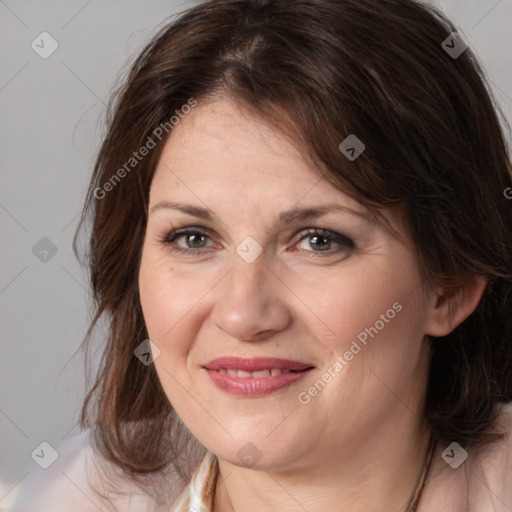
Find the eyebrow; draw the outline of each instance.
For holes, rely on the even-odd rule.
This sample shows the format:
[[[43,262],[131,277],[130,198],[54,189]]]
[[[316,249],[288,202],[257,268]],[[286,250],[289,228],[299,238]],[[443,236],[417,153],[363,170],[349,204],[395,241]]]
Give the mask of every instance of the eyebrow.
[[[313,207],[296,207],[281,213],[277,218],[277,222],[281,224],[290,224],[294,222],[302,222],[311,219],[317,218],[336,211],[341,211],[347,213],[354,214],[361,217],[367,221],[371,220],[369,212],[363,212],[344,206],[337,204],[328,204],[323,206]],[[162,209],[173,209],[213,223],[213,222],[219,219],[212,210],[194,205],[167,201],[161,201],[152,207],[149,213]]]

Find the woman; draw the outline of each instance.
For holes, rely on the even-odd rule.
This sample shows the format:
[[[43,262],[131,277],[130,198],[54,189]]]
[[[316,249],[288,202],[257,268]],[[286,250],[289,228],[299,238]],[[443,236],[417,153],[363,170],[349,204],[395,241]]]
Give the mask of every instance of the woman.
[[[510,161],[498,114],[477,61],[454,26],[437,9],[411,0],[220,0],[200,3],[163,29],[142,52],[111,106],[109,129],[98,156],[82,220],[91,222],[89,263],[97,310],[91,329],[102,316],[111,320],[101,368],[83,406],[80,445],[69,449],[71,465],[61,470],[81,493],[74,510],[247,511],[260,510],[507,511],[512,509],[512,363],[511,343],[512,209],[504,193],[511,185]],[[38,510],[66,508],[70,501],[61,472],[37,496]]]

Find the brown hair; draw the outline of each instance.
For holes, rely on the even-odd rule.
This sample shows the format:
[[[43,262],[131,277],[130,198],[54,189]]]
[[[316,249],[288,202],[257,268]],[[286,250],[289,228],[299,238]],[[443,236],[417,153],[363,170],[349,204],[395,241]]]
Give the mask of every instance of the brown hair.
[[[138,295],[138,269],[146,222],[149,187],[165,138],[112,187],[104,187],[151,135],[191,98],[201,101],[213,95],[227,95],[271,122],[296,133],[303,150],[323,168],[325,177],[374,210],[398,205],[404,210],[422,269],[432,282],[459,286],[472,275],[486,276],[488,284],[476,311],[448,336],[430,339],[432,355],[424,418],[443,438],[465,444],[493,439],[491,430],[497,403],[512,400],[512,357],[511,350],[512,206],[502,192],[512,185],[510,160],[497,106],[475,56],[469,48],[455,59],[441,45],[456,27],[432,6],[409,0],[215,0],[200,3],[163,28],[143,50],[109,104],[108,129],[97,158],[80,226],[92,222],[88,259],[96,311],[85,341],[100,318],[106,317],[110,323],[100,369],[84,403],[80,420],[82,428],[94,426],[95,445],[107,458],[135,475],[160,471],[176,462],[189,447],[192,460],[199,446],[175,414],[161,386],[153,365],[145,366],[134,356],[134,350],[147,336]],[[350,162],[337,147],[351,133],[366,144],[364,154]],[[192,469],[177,468],[185,480]]]

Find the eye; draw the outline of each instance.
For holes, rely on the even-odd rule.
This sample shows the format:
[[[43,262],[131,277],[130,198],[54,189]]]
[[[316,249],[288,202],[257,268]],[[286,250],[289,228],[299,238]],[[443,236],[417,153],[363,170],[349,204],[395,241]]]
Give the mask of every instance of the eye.
[[[328,253],[325,255],[330,255],[349,249],[355,248],[355,244],[353,240],[342,234],[323,228],[308,228],[305,235],[303,231],[297,235],[296,239],[300,245],[305,240],[309,239],[308,246],[314,250],[304,249],[309,252],[324,253]],[[340,246],[337,249],[331,250],[332,242]]]
[[[323,228],[308,228],[306,232],[302,231],[295,237],[296,245],[309,238],[309,247],[314,250],[304,249],[308,252],[323,253],[330,255],[349,249],[353,249],[355,245],[352,239],[342,234]],[[175,230],[167,234],[161,241],[164,245],[168,246],[170,250],[194,255],[198,255],[205,252],[206,247],[213,247],[207,245],[207,241],[210,237],[207,229],[200,227],[194,227]],[[331,250],[331,245],[333,242],[339,246],[337,249]],[[178,240],[183,240],[182,245],[178,244]]]
[[[173,231],[166,235],[162,242],[172,250],[192,254],[198,254],[205,251],[200,250],[206,247],[206,239],[209,238],[207,230],[198,227],[196,228],[192,228],[177,230]],[[176,241],[182,239],[184,240],[185,247],[176,245]]]

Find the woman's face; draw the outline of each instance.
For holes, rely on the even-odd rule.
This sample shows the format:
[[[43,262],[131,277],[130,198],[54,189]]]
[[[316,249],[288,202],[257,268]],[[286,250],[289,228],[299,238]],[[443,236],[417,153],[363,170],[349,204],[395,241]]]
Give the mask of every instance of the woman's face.
[[[139,279],[141,304],[150,339],[161,350],[154,363],[165,393],[183,422],[200,442],[219,457],[234,464],[261,467],[285,468],[328,457],[353,456],[376,431],[399,433],[399,425],[416,420],[425,391],[428,357],[424,336],[431,301],[422,289],[415,253],[372,220],[363,206],[320,177],[285,137],[227,100],[200,104],[178,123],[165,145],[152,182],[147,229],[142,254]],[[309,209],[320,209],[324,213],[307,216]]]

